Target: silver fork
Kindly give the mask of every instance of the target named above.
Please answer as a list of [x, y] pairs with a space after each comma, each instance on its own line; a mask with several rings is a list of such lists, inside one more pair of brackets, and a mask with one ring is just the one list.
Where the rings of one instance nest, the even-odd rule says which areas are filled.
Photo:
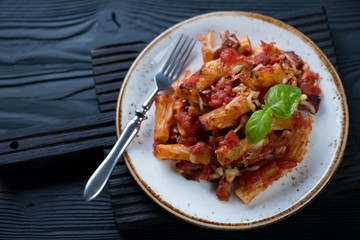
[[183, 68], [195, 44], [194, 40], [183, 35], [181, 35], [169, 57], [159, 72], [155, 75], [154, 79], [156, 87], [152, 94], [147, 99], [140, 110], [135, 111], [136, 115], [124, 128], [119, 138], [110, 152], [88, 181], [84, 190], [84, 197], [87, 202], [95, 198], [102, 190], [109, 178], [117, 162], [126, 148], [132, 140], [139, 130], [142, 121], [147, 118], [145, 114], [150, 107], [156, 94], [160, 90], [166, 89], [170, 87], [173, 81], [177, 79]]

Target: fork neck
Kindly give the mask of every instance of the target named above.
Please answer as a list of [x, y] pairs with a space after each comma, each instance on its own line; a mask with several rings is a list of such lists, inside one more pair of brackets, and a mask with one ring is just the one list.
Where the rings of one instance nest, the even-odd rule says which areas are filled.
[[136, 110], [136, 115], [141, 118], [144, 119], [146, 118], [145, 114], [150, 107], [158, 91], [159, 90], [157, 86], [156, 86], [154, 91], [151, 94], [146, 100], [143, 104], [141, 109]]

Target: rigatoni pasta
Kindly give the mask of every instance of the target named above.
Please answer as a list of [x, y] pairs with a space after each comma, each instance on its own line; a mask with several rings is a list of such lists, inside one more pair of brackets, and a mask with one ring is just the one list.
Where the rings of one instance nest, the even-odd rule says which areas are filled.
[[[231, 194], [228, 185], [233, 184], [235, 188], [235, 195], [247, 204], [274, 182], [288, 173], [301, 162], [305, 154], [313, 120], [311, 116], [300, 112], [305, 111], [315, 114], [318, 110], [321, 99], [321, 90], [318, 84], [319, 75], [311, 71], [309, 65], [293, 51], [285, 51], [277, 48], [275, 42], [268, 43], [262, 42], [257, 46], [252, 46], [248, 34], [239, 37], [226, 31], [220, 33], [221, 43], [215, 46], [213, 32], [209, 31], [208, 35], [200, 35], [200, 39], [203, 43], [202, 52], [204, 63], [201, 68], [193, 73], [188, 72], [178, 79], [172, 84], [173, 94], [159, 94], [156, 99], [156, 113], [154, 139], [154, 155], [160, 159], [171, 159], [176, 161], [176, 171], [190, 181], [202, 179], [217, 184], [216, 194], [219, 200], [227, 201]], [[299, 90], [298, 101], [290, 111], [281, 108], [289, 99], [271, 100], [271, 104], [266, 103], [270, 90], [279, 85], [296, 86]], [[250, 141], [246, 131], [248, 123], [256, 114], [270, 119], [271, 125], [261, 138], [255, 142]], [[258, 126], [255, 132], [262, 130], [262, 126]], [[294, 96], [281, 93], [280, 96]]]
[[155, 122], [154, 141], [157, 142], [161, 143], [165, 143], [168, 141], [170, 133], [172, 119], [173, 117], [173, 108], [174, 102], [173, 104], [172, 96], [169, 94], [160, 94], [162, 95], [157, 95], [155, 99], [156, 108], [155, 115]]

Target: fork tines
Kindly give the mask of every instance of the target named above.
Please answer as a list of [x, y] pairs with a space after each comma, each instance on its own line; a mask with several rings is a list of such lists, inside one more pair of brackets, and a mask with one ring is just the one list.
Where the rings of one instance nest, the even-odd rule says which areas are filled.
[[181, 72], [196, 42], [194, 39], [189, 37], [182, 34], [176, 44], [170, 55], [170, 56], [164, 65], [161, 71], [162, 73], [172, 79], [176, 79]]

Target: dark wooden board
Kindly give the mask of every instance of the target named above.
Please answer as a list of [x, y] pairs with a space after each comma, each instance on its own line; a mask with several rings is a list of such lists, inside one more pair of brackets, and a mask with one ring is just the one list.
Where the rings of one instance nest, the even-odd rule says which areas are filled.
[[87, 117], [85, 121], [84, 118], [60, 121], [55, 124], [21, 129], [10, 134], [6, 133], [0, 135], [0, 166], [4, 166], [19, 163], [27, 162], [40, 159], [51, 158], [61, 155], [78, 152], [99, 147], [112, 146], [116, 140], [114, 122], [114, 113], [105, 113]]
[[[334, 42], [338, 64], [347, 93], [351, 117], [354, 123], [350, 133], [360, 137], [360, 104], [359, 100], [360, 58], [360, 49], [356, 40], [360, 37], [360, 1], [315, 0], [293, 1], [284, 0], [264, 1], [244, 0], [240, 1], [192, 0], [173, 1], [161, 0], [106, 1], [90, 0], [18, 1], [2, 0], [0, 5], [0, 133], [7, 134], [7, 140], [20, 129], [51, 125], [68, 120], [79, 119], [100, 114], [92, 76], [90, 50], [100, 46], [151, 39], [168, 26], [201, 13], [223, 10], [246, 10], [269, 14], [280, 17], [292, 10], [294, 19], [310, 10], [317, 12], [320, 6], [325, 6]], [[198, 228], [175, 219], [164, 212], [171, 221], [157, 225], [135, 224], [136, 230], [127, 232], [125, 227], [118, 233], [114, 220], [108, 191], [104, 191], [100, 197], [89, 203], [82, 200], [82, 193], [85, 183], [102, 159], [102, 153], [95, 149], [64, 156], [45, 158], [40, 161], [32, 160], [5, 171], [5, 165], [1, 165], [0, 185], [0, 239], [187, 239], [238, 238], [274, 239], [359, 239], [359, 183], [342, 184], [347, 178], [354, 179], [359, 175], [358, 156], [354, 155], [344, 159], [335, 177], [341, 176], [336, 184], [333, 180], [319, 196], [307, 207], [288, 219], [265, 228], [242, 232], [224, 232]], [[127, 215], [124, 206], [121, 222], [133, 223], [136, 213], [141, 220], [143, 213], [139, 211]], [[117, 202], [121, 207], [127, 201], [138, 201], [137, 194], [142, 194], [135, 184], [136, 195]], [[115, 81], [113, 85], [106, 85], [97, 89], [106, 92], [120, 86]], [[110, 103], [101, 109], [111, 113], [115, 105]], [[317, 44], [322, 47], [330, 46], [324, 41]], [[304, 19], [303, 27], [311, 30]], [[13, 158], [13, 162], [22, 163], [21, 159]], [[126, 174], [126, 167], [117, 173]], [[130, 185], [129, 178], [125, 178], [125, 183]], [[155, 211], [153, 222], [157, 220]], [[358, 149], [356, 144], [350, 148]]]
[[93, 149], [81, 154], [74, 154], [60, 158], [56, 163], [46, 164], [33, 162], [25, 168], [15, 169], [1, 173], [0, 192], [0, 239], [113, 239], [119, 239], [120, 235], [116, 228], [107, 188], [93, 202], [85, 202], [82, 193], [87, 180], [91, 175], [94, 168], [98, 165], [102, 155], [102, 149]]

